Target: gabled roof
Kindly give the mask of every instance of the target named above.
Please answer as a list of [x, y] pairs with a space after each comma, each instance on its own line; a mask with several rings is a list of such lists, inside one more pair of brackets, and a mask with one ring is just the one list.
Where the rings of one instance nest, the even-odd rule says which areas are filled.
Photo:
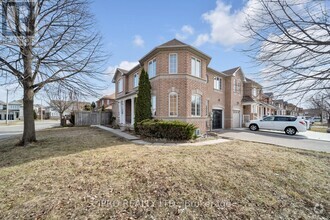
[[115, 79], [118, 74], [124, 75], [127, 74], [128, 70], [125, 70], [121, 68], [116, 68], [116, 70], [112, 80], [113, 83], [115, 83]]
[[247, 78], [246, 77], [246, 82], [251, 83], [257, 84], [258, 86], [262, 88], [262, 85], [261, 85], [255, 81], [251, 79]]
[[114, 93], [110, 95], [106, 95], [101, 98], [102, 99], [115, 99], [115, 94]]
[[271, 92], [267, 92], [269, 93], [264, 93], [265, 96], [272, 97], [273, 95], [273, 93]]
[[243, 96], [242, 101], [243, 102], [255, 102], [255, 101], [252, 97], [248, 96]]
[[117, 68], [117, 70], [123, 74], [125, 74], [129, 71], [121, 68]]
[[176, 39], [173, 39], [159, 46], [160, 47], [173, 47], [182, 46], [186, 46], [188, 45]]
[[9, 102], [9, 105], [22, 105], [23, 104], [21, 100], [13, 100], [15, 101]]
[[244, 73], [241, 67], [237, 67], [224, 71], [222, 71], [225, 75], [230, 76], [235, 76], [238, 71], [241, 71], [242, 74], [244, 79], [244, 82], [246, 82], [246, 78]]
[[176, 39], [173, 39], [161, 45], [156, 47], [139, 60], [140, 64], [141, 64], [149, 57], [155, 54], [156, 51], [161, 49], [172, 48], [185, 48], [189, 49], [194, 52], [198, 54], [208, 60], [211, 60], [211, 57], [204, 53], [192, 46], [184, 43]]
[[0, 100], [0, 105], [5, 105], [6, 103]]
[[221, 75], [227, 76], [227, 75], [221, 72], [209, 67], [207, 67], [207, 70], [214, 73]]
[[241, 67], [236, 67], [225, 71], [223, 71], [224, 74], [229, 76], [233, 76]]

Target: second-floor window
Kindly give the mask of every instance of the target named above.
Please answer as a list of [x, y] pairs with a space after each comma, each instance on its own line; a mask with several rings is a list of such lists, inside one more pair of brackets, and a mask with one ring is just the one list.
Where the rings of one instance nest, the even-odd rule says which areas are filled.
[[192, 95], [191, 108], [191, 112], [192, 116], [201, 116], [201, 96], [196, 94], [197, 95]]
[[177, 73], [178, 65], [177, 58], [177, 54], [170, 54], [169, 57], [169, 73], [171, 74], [175, 74]]
[[120, 79], [118, 82], [117, 89], [118, 87], [118, 93], [121, 93], [123, 90], [123, 79]]
[[197, 77], [201, 77], [201, 61], [193, 57], [191, 59], [191, 73], [192, 75]]
[[221, 78], [219, 77], [214, 77], [214, 89], [219, 90], [221, 90]]
[[156, 76], [157, 63], [155, 58], [154, 60], [150, 61], [148, 64], [148, 72], [149, 78], [152, 78]]
[[257, 96], [257, 89], [255, 88], [252, 89], [252, 94], [253, 96]]
[[139, 82], [139, 74], [137, 73], [134, 74], [133, 84], [134, 88], [138, 86]]
[[241, 81], [237, 79], [234, 79], [234, 93], [236, 93], [240, 94], [241, 92]]

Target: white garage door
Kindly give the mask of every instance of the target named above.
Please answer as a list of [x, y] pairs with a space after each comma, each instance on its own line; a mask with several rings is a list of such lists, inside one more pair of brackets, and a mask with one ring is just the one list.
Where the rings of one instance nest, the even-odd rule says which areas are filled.
[[233, 114], [233, 128], [239, 128], [240, 126], [240, 111], [235, 111], [234, 109]]

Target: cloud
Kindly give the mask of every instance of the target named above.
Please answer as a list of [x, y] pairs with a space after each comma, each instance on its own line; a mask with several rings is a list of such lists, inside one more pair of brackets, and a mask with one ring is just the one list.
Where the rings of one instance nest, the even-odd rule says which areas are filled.
[[182, 27], [179, 33], [176, 33], [175, 37], [179, 40], [186, 40], [189, 36], [193, 35], [195, 31], [193, 27], [189, 25], [186, 25], [182, 26]]
[[133, 40], [133, 44], [138, 47], [144, 47], [145, 42], [144, 42], [143, 38], [139, 35], [135, 35]]
[[239, 32], [243, 27], [246, 20], [246, 16], [252, 11], [254, 11], [256, 2], [255, 0], [249, 0], [241, 10], [232, 11], [232, 5], [223, 3], [223, 0], [217, 0], [216, 7], [215, 9], [205, 13], [202, 15], [202, 19], [209, 24], [211, 29], [208, 35], [210, 37], [206, 38], [207, 34], [199, 35], [197, 38], [196, 43], [200, 43], [199, 45], [207, 42], [220, 44], [224, 46], [231, 46], [244, 43], [249, 40]]
[[130, 70], [134, 67], [140, 63], [136, 61], [137, 62], [132, 61], [134, 62], [126, 61], [121, 61], [119, 65], [110, 66], [107, 68], [106, 73], [110, 75], [112, 77], [115, 72], [115, 71], [117, 68], [121, 68], [126, 70]]
[[209, 35], [207, 34], [202, 34], [198, 35], [198, 36], [196, 40], [193, 44], [193, 45], [198, 47], [199, 46], [200, 46], [205, 43], [209, 41], [210, 39]]

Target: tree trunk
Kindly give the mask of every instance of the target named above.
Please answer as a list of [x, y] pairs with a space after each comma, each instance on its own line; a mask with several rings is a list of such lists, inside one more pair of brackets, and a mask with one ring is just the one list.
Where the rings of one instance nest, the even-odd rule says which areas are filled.
[[29, 143], [37, 141], [36, 140], [35, 126], [34, 115], [34, 107], [33, 109], [34, 101], [34, 92], [32, 88], [30, 88], [24, 87], [24, 96], [23, 100], [24, 116], [24, 127], [23, 136], [21, 141], [21, 145], [24, 146], [28, 145]]
[[63, 127], [65, 124], [63, 118], [63, 113], [60, 112], [60, 125]]

